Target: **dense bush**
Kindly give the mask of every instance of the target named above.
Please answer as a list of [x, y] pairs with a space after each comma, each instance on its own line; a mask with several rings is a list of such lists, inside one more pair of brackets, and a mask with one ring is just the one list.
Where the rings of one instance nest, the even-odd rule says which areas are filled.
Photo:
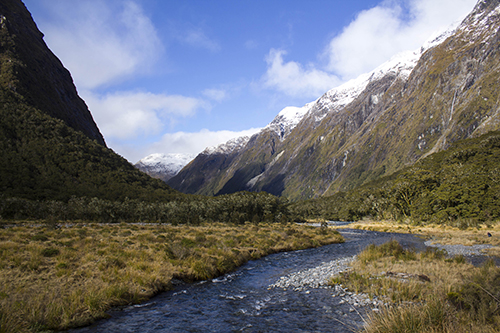
[[239, 224], [246, 222], [284, 222], [290, 220], [286, 200], [264, 193], [239, 192], [234, 194], [213, 197], [191, 196], [183, 197], [179, 200], [164, 202], [149, 202], [136, 199], [126, 199], [122, 201], [112, 201], [98, 198], [78, 197], [73, 197], [67, 202], [50, 200], [46, 201], [39, 201], [16, 198], [0, 197], [0, 220], [19, 220], [32, 219], [53, 221], [58, 220], [66, 221], [71, 220], [80, 220], [102, 222], [162, 222], [176, 224], [190, 224], [194, 225], [204, 222], [227, 222]]

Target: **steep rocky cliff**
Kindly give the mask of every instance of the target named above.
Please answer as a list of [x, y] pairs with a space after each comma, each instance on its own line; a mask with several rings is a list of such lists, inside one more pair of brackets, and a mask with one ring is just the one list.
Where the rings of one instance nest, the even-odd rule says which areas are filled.
[[[68, 201], [75, 197], [86, 197], [113, 200], [139, 199], [152, 201], [157, 200], [167, 201], [180, 195], [163, 182], [152, 178], [136, 169], [123, 158], [106, 147], [104, 141], [85, 104], [78, 96], [69, 73], [43, 42], [42, 37], [25, 6], [18, 0], [1, 0], [0, 5], [0, 200], [0, 205], [14, 197], [13, 203], [18, 199]], [[37, 216], [33, 206], [18, 207], [14, 205], [12, 209], [28, 216]]]
[[86, 104], [78, 95], [70, 74], [63, 66], [59, 59], [52, 53], [43, 40], [43, 35], [38, 29], [30, 14], [23, 3], [19, 0], [1, 0], [0, 5], [0, 62], [2, 77], [0, 84], [22, 96], [28, 104], [51, 116], [62, 120], [69, 126], [84, 133], [85, 135], [105, 146], [104, 140], [91, 115]]
[[374, 71], [330, 91], [313, 103], [307, 113], [285, 138], [280, 137], [279, 133], [265, 129], [251, 138], [246, 145], [223, 166], [218, 165], [211, 181], [197, 184], [189, 183], [189, 177], [200, 173], [196, 163], [191, 163], [169, 183], [190, 186], [190, 193], [216, 194], [240, 190], [265, 191], [295, 199], [316, 197], [355, 187], [381, 176], [389, 174], [430, 154], [447, 148], [452, 142], [500, 128], [499, 100], [500, 64], [500, 2], [496, 0], [480, 0], [470, 15], [457, 28], [443, 34], [439, 39], [431, 41], [417, 51], [400, 54]]

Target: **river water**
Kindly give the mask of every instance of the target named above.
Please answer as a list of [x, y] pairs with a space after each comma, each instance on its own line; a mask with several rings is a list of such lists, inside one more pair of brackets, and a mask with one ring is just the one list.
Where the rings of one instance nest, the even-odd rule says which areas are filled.
[[146, 303], [109, 312], [112, 318], [99, 321], [91, 326], [76, 330], [70, 332], [207, 332], [350, 332], [363, 326], [363, 311], [371, 311], [370, 307], [358, 308], [355, 312], [349, 304], [339, 304], [340, 297], [333, 297], [335, 290], [329, 287], [307, 288], [296, 291], [292, 289], [268, 288], [282, 277], [307, 269], [314, 268], [335, 260], [354, 256], [370, 244], [381, 244], [393, 239], [398, 240], [403, 246], [421, 250], [425, 248], [423, 240], [413, 235], [385, 233], [348, 229], [341, 232], [346, 239], [346, 243], [329, 245], [314, 249], [274, 254], [261, 259], [249, 262], [233, 272], [219, 278], [192, 284], [180, 284], [173, 290], [157, 296]]

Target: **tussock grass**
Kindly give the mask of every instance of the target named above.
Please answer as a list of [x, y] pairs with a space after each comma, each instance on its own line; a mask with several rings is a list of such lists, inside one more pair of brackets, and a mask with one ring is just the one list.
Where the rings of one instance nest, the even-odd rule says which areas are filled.
[[500, 269], [491, 261], [479, 268], [466, 263], [463, 257], [456, 257], [451, 260], [440, 250], [432, 249], [419, 253], [403, 249], [395, 240], [379, 246], [371, 245], [363, 251], [353, 265], [351, 271], [333, 278], [331, 283], [338, 283], [358, 293], [362, 292], [385, 299], [392, 305], [383, 309], [380, 313], [369, 315], [364, 332], [368, 333], [389, 332], [497, 332], [500, 325]]
[[198, 226], [140, 225], [121, 224], [107, 225], [88, 224], [77, 224], [71, 227], [55, 228], [51, 225], [36, 227], [15, 226], [0, 230], [0, 332], [32, 332], [48, 330], [60, 330], [88, 324], [99, 318], [104, 318], [111, 307], [142, 302], [162, 291], [170, 289], [173, 278], [189, 281], [213, 278], [230, 271], [249, 260], [258, 258], [276, 252], [308, 248], [343, 241], [342, 236], [337, 231], [287, 224], [246, 224], [238, 227], [225, 224], [209, 224]]

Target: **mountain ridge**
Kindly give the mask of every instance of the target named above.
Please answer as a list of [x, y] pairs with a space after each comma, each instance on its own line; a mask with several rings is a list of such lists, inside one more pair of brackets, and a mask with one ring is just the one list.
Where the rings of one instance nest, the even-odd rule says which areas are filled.
[[2, 80], [7, 89], [22, 96], [25, 102], [51, 116], [62, 120], [69, 126], [83, 133], [92, 140], [96, 140], [101, 145], [106, 146], [105, 141], [92, 116], [85, 102], [79, 97], [75, 86], [69, 72], [47, 46], [43, 40], [43, 34], [38, 29], [31, 15], [24, 4], [20, 1], [1, 1], [0, 6], [0, 30], [2, 42], [0, 49], [2, 56], [2, 69], [4, 73], [10, 72], [14, 80]]
[[[332, 101], [342, 101], [342, 95], [335, 96], [335, 89], [319, 98], [283, 141], [278, 134], [264, 130], [253, 136], [237, 155], [216, 157], [226, 162], [225, 166], [218, 164], [216, 169], [210, 169], [209, 158], [204, 156], [203, 168], [196, 162], [198, 157], [168, 183], [183, 192], [189, 186], [191, 193], [214, 195], [242, 190], [265, 191], [278, 195], [283, 195], [293, 200], [312, 198], [355, 187], [380, 176], [387, 175], [432, 153], [444, 149], [454, 141], [498, 129], [498, 110], [492, 101], [497, 100], [499, 94], [493, 89], [499, 60], [494, 45], [498, 45], [499, 2], [495, 0], [478, 2], [471, 14], [454, 29], [449, 31], [439, 40], [432, 40], [417, 51], [402, 56], [400, 67], [395, 56], [393, 67], [381, 71], [382, 77], [373, 76], [371, 81], [364, 75], [350, 83], [356, 88], [352, 99], [346, 98], [347, 103], [336, 108]], [[189, 182], [191, 176], [202, 170], [211, 176], [195, 185]]]

